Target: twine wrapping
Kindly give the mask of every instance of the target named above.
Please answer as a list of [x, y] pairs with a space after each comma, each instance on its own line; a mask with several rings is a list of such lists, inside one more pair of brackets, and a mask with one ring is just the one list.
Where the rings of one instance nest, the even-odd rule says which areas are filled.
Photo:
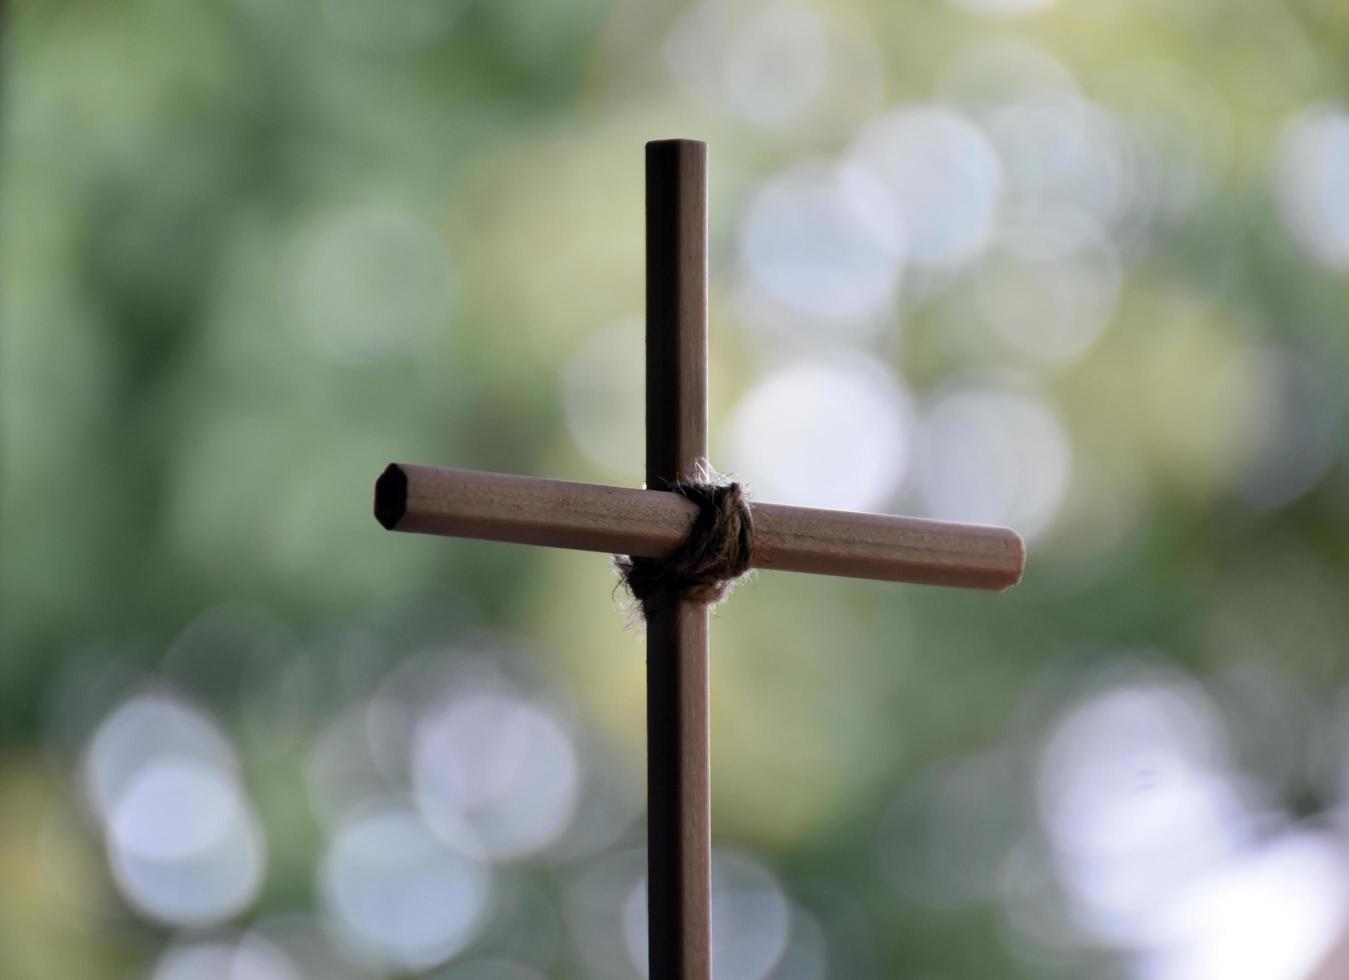
[[749, 569], [752, 555], [752, 516], [745, 492], [740, 484], [696, 481], [675, 481], [661, 488], [679, 494], [698, 504], [699, 512], [685, 540], [670, 554], [662, 558], [619, 556], [615, 559], [623, 584], [639, 605], [644, 618], [652, 604], [674, 598], [714, 605], [723, 598], [736, 580]]

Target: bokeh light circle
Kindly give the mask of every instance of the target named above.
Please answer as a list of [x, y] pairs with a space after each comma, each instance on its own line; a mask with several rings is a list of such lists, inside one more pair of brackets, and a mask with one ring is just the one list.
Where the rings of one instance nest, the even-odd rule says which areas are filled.
[[1067, 437], [1055, 412], [1044, 402], [1027, 393], [999, 387], [956, 388], [938, 395], [922, 414], [916, 475], [918, 490], [929, 516], [942, 520], [1013, 525], [1023, 537], [1032, 537], [1048, 527], [1060, 510], [1068, 482], [1071, 458]]
[[413, 739], [411, 766], [418, 808], [433, 831], [448, 826], [454, 831], [463, 823], [472, 828], [479, 843], [494, 860], [514, 859], [537, 853], [555, 841], [566, 829], [577, 806], [581, 768], [571, 737], [557, 719], [539, 707], [504, 691], [485, 691], [454, 694], [429, 707], [419, 721]]
[[975, 308], [989, 331], [1009, 353], [1032, 365], [1063, 367], [1083, 355], [1099, 337], [1115, 313], [1122, 277], [1120, 260], [1110, 240], [1092, 223], [1064, 213], [1054, 218], [1041, 213], [1003, 230], [997, 246], [978, 265], [973, 287]]
[[783, 128], [798, 120], [818, 98], [825, 84], [828, 68], [828, 44], [819, 14], [807, 3], [787, 1], [765, 5], [742, 24], [730, 38], [723, 64], [723, 88], [727, 102], [742, 117], [764, 128]]
[[897, 491], [908, 466], [910, 413], [909, 397], [889, 369], [875, 361], [860, 355], [786, 366], [762, 380], [736, 407], [730, 423], [730, 460], [733, 471], [749, 475], [755, 492], [768, 501], [863, 511], [881, 506]]
[[1342, 939], [1349, 917], [1349, 867], [1342, 842], [1322, 833], [1294, 829], [1223, 862], [1186, 888], [1167, 897], [1162, 915], [1165, 940], [1141, 958], [1138, 980], [1227, 980], [1238, 977], [1254, 980], [1301, 980], [1332, 975], [1317, 970], [1327, 953]]
[[256, 898], [266, 872], [267, 848], [261, 825], [239, 776], [237, 756], [225, 735], [198, 707], [163, 690], [138, 694], [124, 701], [98, 725], [85, 751], [82, 772], [86, 796], [103, 829], [108, 860], [117, 891], [142, 915], [166, 924], [198, 927], [221, 922], [244, 911]]
[[422, 970], [443, 962], [467, 946], [482, 928], [492, 892], [492, 874], [468, 832], [462, 830], [452, 842], [447, 826], [434, 835], [415, 811], [397, 804], [374, 805], [348, 819], [331, 839], [319, 872], [319, 890], [329, 926], [341, 942], [372, 963], [407, 970]]
[[306, 980], [301, 970], [282, 949], [262, 936], [252, 933], [247, 933], [235, 939], [217, 938], [174, 943], [166, 948], [155, 963], [149, 980]]
[[908, 258], [913, 265], [939, 269], [960, 268], [981, 253], [991, 240], [995, 228], [1003, 182], [1002, 166], [990, 141], [971, 121], [951, 110], [934, 105], [901, 108], [866, 125], [852, 147], [851, 158], [873, 172], [889, 189], [898, 205], [898, 215], [907, 234]]
[[1074, 705], [1054, 726], [1041, 755], [1038, 789], [1040, 817], [1055, 852], [1059, 871], [1085, 927], [1104, 939], [1128, 943], [1154, 941], [1164, 932], [1161, 903], [1243, 846], [1250, 830], [1245, 806], [1226, 756], [1223, 734], [1213, 707], [1197, 684], [1167, 675], [1122, 680]]
[[942, 101], [982, 122], [988, 122], [1003, 108], [1014, 105], [1063, 104], [1080, 99], [1079, 88], [1073, 75], [1063, 63], [1043, 48], [1026, 42], [1005, 37], [979, 39], [961, 48], [943, 69], [938, 91]]
[[141, 912], [162, 922], [186, 925], [203, 925], [221, 921], [246, 909], [260, 890], [266, 866], [266, 848], [260, 823], [232, 774], [194, 761], [169, 758], [154, 762], [141, 770], [117, 801], [108, 819], [107, 845], [114, 878], [122, 894]]
[[873, 177], [856, 166], [812, 163], [801, 164], [765, 184], [752, 199], [741, 230], [741, 257], [753, 285], [791, 314], [818, 322], [848, 324], [879, 315], [892, 303], [899, 280], [903, 253], [902, 224], [888, 189]]
[[228, 738], [197, 706], [166, 691], [152, 691], [136, 695], [123, 702], [99, 723], [85, 750], [81, 776], [86, 796], [95, 814], [105, 819], [130, 783], [147, 764], [165, 757], [194, 760], [207, 767], [237, 772], [238, 762]]
[[1317, 105], [1301, 112], [1287, 123], [1279, 137], [1274, 172], [1275, 193], [1281, 215], [1291, 237], [1312, 259], [1329, 268], [1339, 270], [1349, 268], [1349, 113], [1337, 106]]

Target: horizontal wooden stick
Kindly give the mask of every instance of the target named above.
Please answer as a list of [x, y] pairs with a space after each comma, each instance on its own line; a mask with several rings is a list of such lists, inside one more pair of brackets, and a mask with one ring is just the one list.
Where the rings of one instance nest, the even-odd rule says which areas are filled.
[[[649, 557], [668, 555], [688, 534], [697, 511], [696, 505], [676, 493], [392, 463], [375, 484], [375, 516], [386, 529], [443, 536], [482, 539]], [[872, 579], [999, 591], [1020, 581], [1026, 552], [1021, 538], [1011, 529], [754, 502], [753, 567]]]

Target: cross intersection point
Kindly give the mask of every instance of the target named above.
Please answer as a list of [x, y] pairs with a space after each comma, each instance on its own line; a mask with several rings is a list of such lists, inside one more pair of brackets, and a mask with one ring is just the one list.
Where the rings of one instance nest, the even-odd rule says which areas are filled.
[[[711, 976], [710, 887], [710, 821], [707, 606], [687, 599], [667, 598], [646, 603], [648, 738], [648, 914], [651, 980], [708, 980]], [[700, 479], [707, 460], [706, 144], [692, 140], [660, 140], [646, 144], [646, 487], [651, 488]], [[699, 512], [696, 504], [677, 493], [392, 463], [375, 484], [375, 517], [389, 530], [567, 548], [656, 559], [668, 557], [687, 537]], [[1024, 568], [1025, 546], [1010, 529], [754, 502], [750, 567], [995, 591], [1017, 584]]]

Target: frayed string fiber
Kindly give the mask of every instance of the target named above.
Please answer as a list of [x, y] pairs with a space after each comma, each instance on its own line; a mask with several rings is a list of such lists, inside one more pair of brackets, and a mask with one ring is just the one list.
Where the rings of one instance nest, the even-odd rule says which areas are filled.
[[659, 488], [683, 495], [698, 506], [698, 514], [685, 540], [664, 558], [617, 556], [615, 562], [623, 585], [637, 603], [644, 618], [654, 604], [671, 599], [682, 599], [713, 605], [722, 600], [736, 580], [749, 569], [752, 557], [753, 523], [746, 492], [740, 483], [721, 480], [708, 473], [708, 478], [670, 482]]

